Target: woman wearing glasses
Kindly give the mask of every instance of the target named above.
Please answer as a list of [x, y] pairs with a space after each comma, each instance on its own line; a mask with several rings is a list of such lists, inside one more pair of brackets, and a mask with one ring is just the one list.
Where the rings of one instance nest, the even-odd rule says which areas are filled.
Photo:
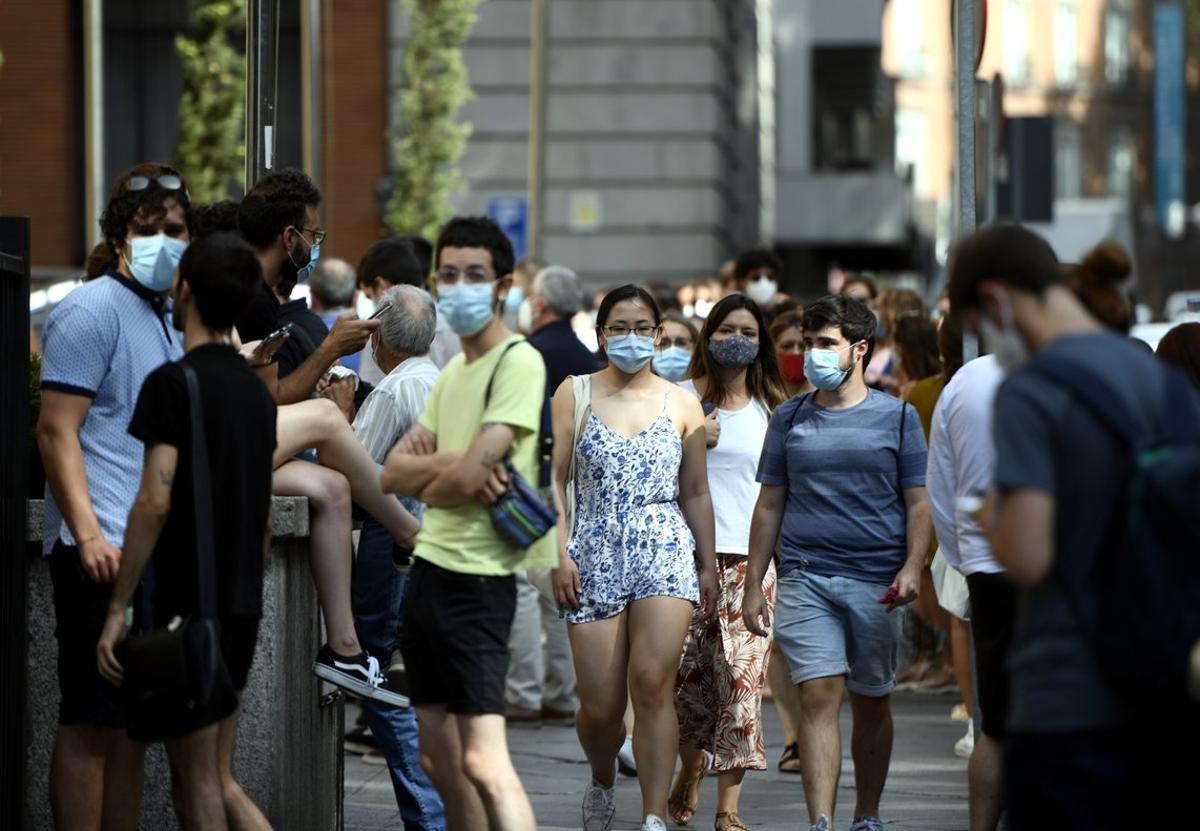
[[569, 625], [580, 703], [576, 727], [592, 771], [583, 802], [583, 831], [609, 831], [615, 812], [613, 788], [617, 754], [625, 738], [623, 722], [627, 695], [632, 698], [635, 717], [634, 748], [643, 799], [644, 831], [663, 831], [679, 731], [672, 690], [685, 637], [697, 604], [706, 620], [715, 612], [714, 523], [706, 473], [704, 416], [695, 397], [653, 374], [651, 364], [661, 327], [660, 313], [649, 293], [630, 284], [608, 293], [597, 314], [598, 337], [610, 363], [602, 372], [564, 382], [553, 399], [555, 488], [563, 505], [574, 506], [573, 522], [561, 519], [559, 567], [554, 571], [555, 596]]
[[[742, 619], [751, 518], [760, 488], [755, 477], [771, 411], [788, 397], [762, 312], [756, 302], [744, 294], [731, 294], [716, 304], [706, 320], [683, 387], [704, 403], [709, 446], [707, 463], [716, 523], [717, 574], [720, 586], [715, 619], [693, 622], [676, 683], [682, 765], [670, 796], [670, 816], [681, 826], [692, 819], [698, 806], [700, 781], [710, 766], [719, 776], [715, 831], [750, 831], [738, 815], [738, 803], [745, 771], [766, 769], [761, 722], [761, 701], [770, 641], [748, 632]], [[775, 574], [770, 568], [762, 588], [769, 605], [773, 602]]]

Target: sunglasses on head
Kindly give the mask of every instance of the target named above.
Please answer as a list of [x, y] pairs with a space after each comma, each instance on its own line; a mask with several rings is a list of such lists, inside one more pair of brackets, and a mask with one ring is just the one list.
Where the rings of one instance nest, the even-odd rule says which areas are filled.
[[148, 189], [153, 182], [165, 190], [172, 191], [183, 189], [183, 182], [181, 177], [174, 173], [166, 173], [155, 176], [137, 175], [131, 176], [126, 186], [126, 190], [136, 192]]

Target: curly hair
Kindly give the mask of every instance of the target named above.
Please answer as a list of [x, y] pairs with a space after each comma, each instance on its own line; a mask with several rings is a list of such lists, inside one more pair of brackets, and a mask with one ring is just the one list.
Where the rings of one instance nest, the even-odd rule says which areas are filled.
[[305, 224], [306, 208], [320, 205], [322, 197], [320, 191], [307, 174], [296, 168], [289, 167], [263, 175], [244, 198], [238, 212], [238, 226], [245, 240], [259, 250], [266, 248], [291, 225], [299, 229]]
[[[113, 185], [106, 208], [100, 218], [100, 227], [105, 241], [89, 254], [86, 270], [87, 279], [97, 276], [118, 260], [134, 218], [140, 216], [153, 222], [167, 213], [169, 201], [175, 201], [184, 211], [186, 224], [191, 225], [191, 203], [183, 176], [174, 168], [164, 163], [146, 162], [137, 165], [121, 174]], [[156, 179], [164, 175], [177, 175], [183, 184], [180, 188], [171, 190], [163, 187]], [[149, 186], [140, 190], [129, 190], [130, 181], [135, 175], [149, 178]]]

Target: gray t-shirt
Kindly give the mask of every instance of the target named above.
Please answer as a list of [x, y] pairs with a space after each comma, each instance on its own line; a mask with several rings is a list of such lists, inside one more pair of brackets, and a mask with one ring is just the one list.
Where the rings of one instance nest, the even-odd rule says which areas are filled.
[[845, 409], [818, 407], [813, 395], [799, 396], [778, 407], [769, 424], [758, 469], [758, 482], [771, 486], [787, 485], [787, 499], [780, 541], [780, 577], [798, 568], [823, 576], [838, 576], [886, 586], [891, 584], [907, 558], [907, 512], [903, 490], [926, 485], [927, 449], [920, 418], [913, 406], [873, 389], [862, 403]]
[[[994, 427], [997, 457], [996, 483], [1001, 492], [1029, 489], [1051, 493], [1055, 499], [1054, 565], [1078, 600], [1079, 612], [1090, 620], [1098, 613], [1099, 580], [1094, 565], [1110, 533], [1106, 519], [1124, 497], [1126, 477], [1118, 441], [1062, 386], [1034, 371], [1037, 363], [1052, 355], [1072, 361], [1106, 381], [1112, 395], [1119, 395], [1130, 412], [1152, 419], [1162, 394], [1163, 373], [1152, 354], [1123, 338], [1108, 333], [1060, 337], [1009, 376], [998, 392]], [[1008, 727], [1013, 732], [1080, 731], [1118, 727], [1123, 719], [1120, 705], [1103, 680], [1089, 646], [1054, 576], [1048, 576], [1040, 585], [1019, 591], [1017, 617], [1008, 662], [1011, 694]]]

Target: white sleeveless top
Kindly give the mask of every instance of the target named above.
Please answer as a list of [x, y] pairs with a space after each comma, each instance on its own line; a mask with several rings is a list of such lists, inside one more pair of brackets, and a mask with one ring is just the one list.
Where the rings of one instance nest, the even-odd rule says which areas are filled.
[[[714, 511], [716, 531], [716, 552], [723, 554], [748, 555], [751, 519], [760, 489], [756, 476], [769, 420], [768, 410], [761, 401], [753, 398], [748, 405], [740, 410], [717, 409], [717, 416], [721, 429], [718, 445], [707, 450], [708, 483]], [[691, 380], [685, 380], [678, 385], [699, 398], [699, 394]]]

